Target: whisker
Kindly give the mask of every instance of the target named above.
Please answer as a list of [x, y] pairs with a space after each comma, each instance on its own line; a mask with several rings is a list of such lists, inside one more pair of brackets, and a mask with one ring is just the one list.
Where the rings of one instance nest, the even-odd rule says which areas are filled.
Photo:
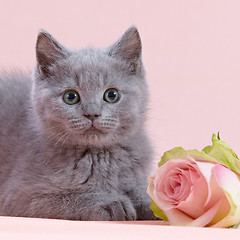
[[55, 129], [59, 129], [58, 128], [57, 126], [51, 126], [53, 127], [48, 127], [43, 130], [50, 132]]
[[51, 141], [66, 131], [63, 131], [59, 133], [57, 132], [56, 132], [50, 135], [51, 136], [48, 136], [52, 138], [48, 140]]
[[70, 135], [70, 133], [68, 133], [68, 134], [62, 143], [61, 147], [61, 151], [62, 153], [62, 149], [64, 145], [64, 144], [69, 137]]
[[62, 132], [63, 134], [53, 146], [50, 151], [49, 153], [49, 157], [47, 159], [47, 163], [49, 161], [52, 156], [52, 155], [56, 148], [58, 143], [59, 143], [62, 138], [68, 134], [69, 133], [64, 131]]

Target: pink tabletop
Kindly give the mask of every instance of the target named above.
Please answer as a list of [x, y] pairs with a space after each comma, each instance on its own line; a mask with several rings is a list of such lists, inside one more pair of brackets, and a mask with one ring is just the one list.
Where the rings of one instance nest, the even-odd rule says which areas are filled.
[[75, 239], [102, 239], [106, 240], [111, 239], [117, 240], [122, 239], [126, 240], [131, 239], [159, 239], [163, 240], [182, 239], [187, 240], [218, 239], [239, 239], [240, 235], [239, 229], [225, 229], [203, 228], [176, 227], [170, 226], [163, 222], [159, 221], [109, 222], [95, 222], [77, 221], [55, 220], [44, 219], [24, 218], [0, 217], [0, 240], [10, 240], [14, 239], [21, 240], [28, 240], [49, 239], [53, 240], [58, 239], [66, 239], [70, 240]]

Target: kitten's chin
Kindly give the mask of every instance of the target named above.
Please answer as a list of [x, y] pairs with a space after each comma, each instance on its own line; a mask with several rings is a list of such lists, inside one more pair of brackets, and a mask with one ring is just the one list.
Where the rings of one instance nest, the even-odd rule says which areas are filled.
[[80, 144], [82, 144], [86, 146], [101, 147], [112, 145], [114, 141], [113, 134], [110, 132], [106, 132], [93, 127], [91, 127], [91, 128], [87, 130], [82, 134], [81, 135], [78, 140], [82, 141], [81, 142]]
[[80, 144], [94, 146], [100, 146], [104, 145], [105, 141], [103, 140], [107, 138], [107, 133], [105, 133], [102, 131], [94, 127], [91, 127], [81, 133], [80, 134], [79, 138], [78, 136], [78, 141], [80, 141]]
[[100, 147], [105, 147], [110, 146], [116, 144], [116, 142], [119, 142], [119, 134], [117, 134], [117, 129], [110, 128], [105, 126], [102, 126], [99, 124], [95, 126], [94, 125], [90, 126], [86, 126], [82, 129], [76, 128], [69, 129], [69, 132], [71, 132], [71, 137], [69, 142], [70, 146], [72, 144], [87, 147], [85, 146]]

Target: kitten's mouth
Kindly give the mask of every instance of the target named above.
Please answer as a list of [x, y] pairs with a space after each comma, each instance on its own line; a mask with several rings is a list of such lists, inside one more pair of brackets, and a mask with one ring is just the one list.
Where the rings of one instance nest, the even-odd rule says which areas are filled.
[[92, 126], [84, 132], [87, 134], [94, 135], [98, 135], [103, 133], [103, 132], [92, 125]]
[[98, 131], [93, 125], [86, 131]]
[[84, 132], [85, 140], [86, 138], [86, 143], [90, 144], [91, 145], [95, 145], [100, 143], [102, 138], [105, 134], [100, 130], [93, 126], [92, 126]]

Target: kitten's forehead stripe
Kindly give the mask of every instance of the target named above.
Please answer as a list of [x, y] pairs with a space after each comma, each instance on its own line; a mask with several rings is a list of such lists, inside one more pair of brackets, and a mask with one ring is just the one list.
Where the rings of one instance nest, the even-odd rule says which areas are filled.
[[79, 77], [76, 71], [75, 70], [75, 75], [74, 79], [76, 83], [77, 86], [80, 86], [80, 82]]
[[89, 84], [101, 87], [105, 85], [108, 81], [109, 83], [108, 77], [110, 73], [109, 73], [111, 70], [111, 66], [105, 59], [101, 59], [101, 58], [97, 61], [92, 61], [92, 59], [86, 59], [82, 59], [81, 53], [80, 55], [76, 65], [74, 69], [74, 79], [78, 87], [84, 84], [89, 83]]
[[101, 87], [103, 86], [102, 73], [101, 75], [100, 70], [98, 71], [97, 69], [92, 71], [88, 71], [90, 70], [86, 67], [82, 68], [77, 69], [75, 75], [78, 76], [74, 78], [75, 82], [76, 82], [77, 86], [82, 87], [86, 87], [90, 89], [92, 88]]

